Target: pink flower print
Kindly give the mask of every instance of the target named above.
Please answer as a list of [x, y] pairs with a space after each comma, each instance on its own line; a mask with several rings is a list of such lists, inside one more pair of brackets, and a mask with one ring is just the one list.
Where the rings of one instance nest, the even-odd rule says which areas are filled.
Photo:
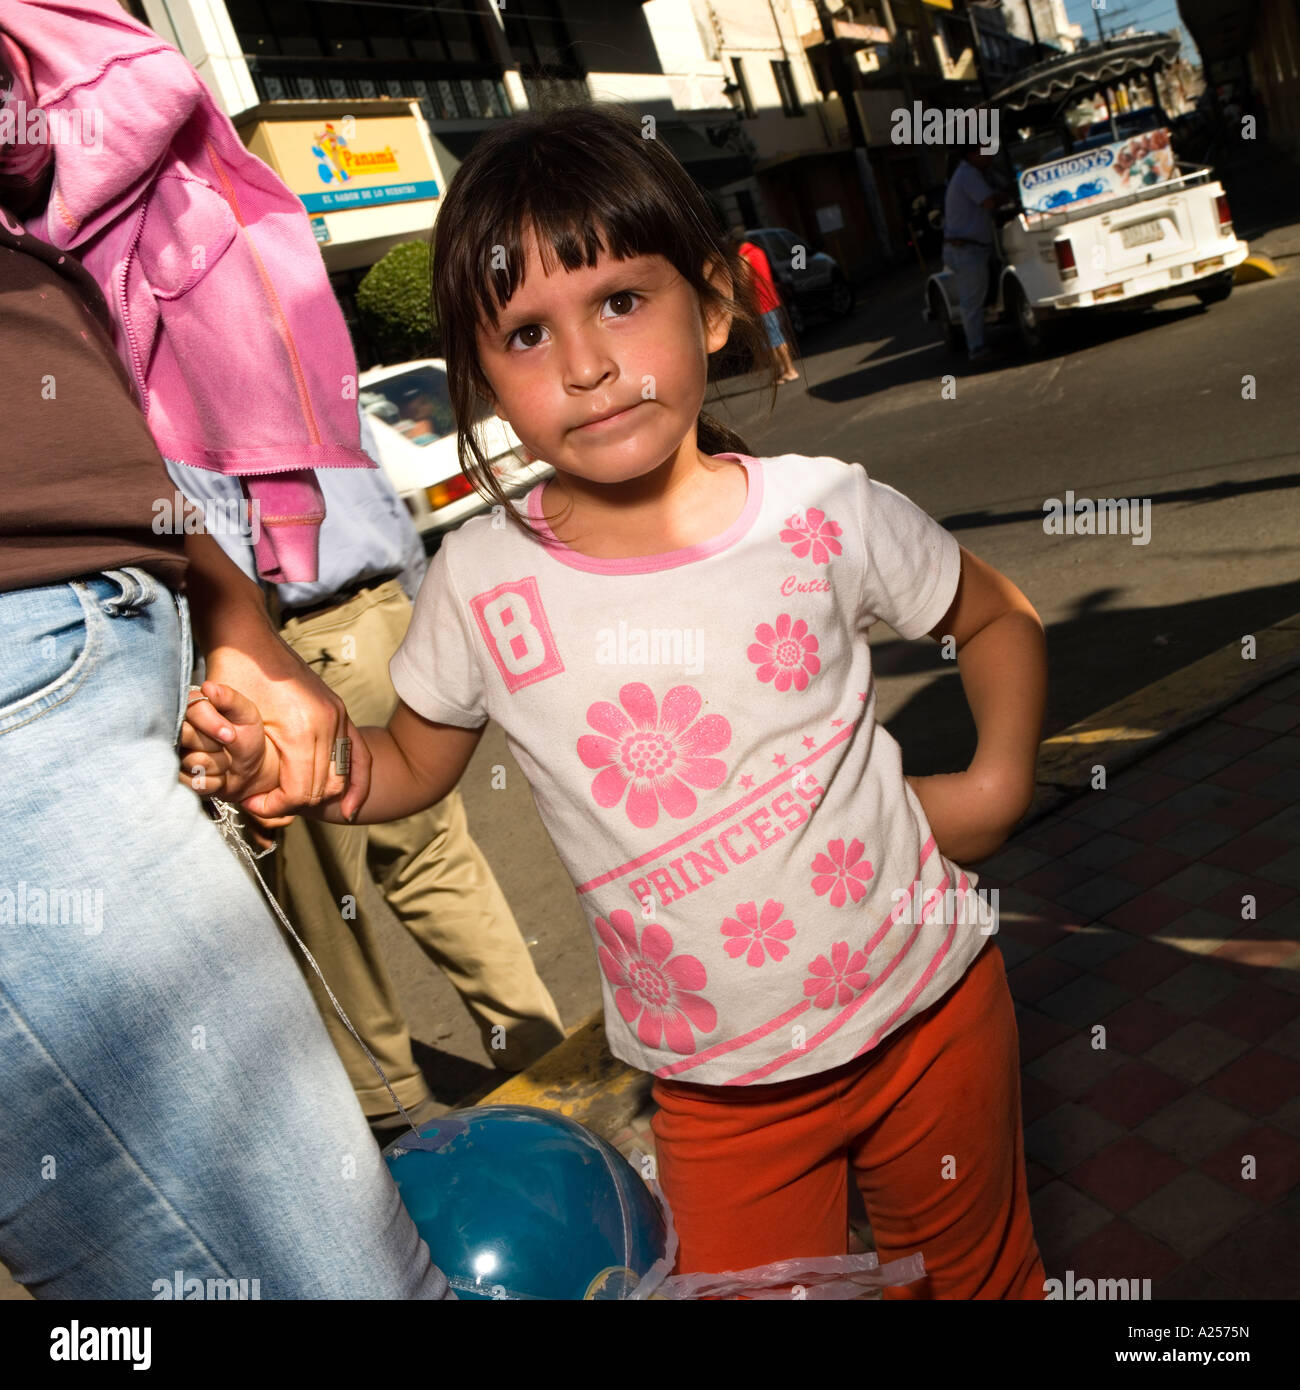
[[755, 901], [737, 904], [735, 918], [725, 918], [721, 932], [729, 938], [724, 948], [731, 959], [736, 959], [747, 952], [746, 961], [752, 967], [762, 966], [767, 954], [775, 961], [781, 961], [790, 951], [785, 943], [794, 937], [795, 929], [789, 919], [781, 920], [785, 905], [769, 898], [765, 903], [760, 916]]
[[617, 806], [628, 787], [627, 814], [633, 824], [642, 829], [656, 825], [660, 804], [674, 818], [686, 818], [696, 811], [697, 798], [691, 786], [713, 790], [722, 784], [728, 774], [724, 761], [709, 756], [729, 746], [732, 728], [724, 717], [713, 713], [697, 720], [703, 697], [693, 686], [682, 685], [669, 689], [659, 710], [653, 692], [642, 682], [624, 684], [619, 693], [622, 709], [607, 701], [594, 702], [587, 711], [588, 724], [599, 733], [580, 736], [576, 748], [585, 767], [600, 770], [590, 786], [595, 802], [604, 809]]
[[784, 692], [793, 686], [801, 692], [808, 687], [810, 677], [821, 670], [820, 659], [815, 655], [819, 646], [818, 639], [810, 633], [804, 619], [793, 620], [789, 614], [780, 614], [774, 626], [762, 622], [755, 630], [756, 641], [748, 647], [747, 657], [758, 666], [757, 677], [762, 682], [773, 681], [776, 690]]
[[833, 945], [830, 961], [823, 955], [818, 957], [809, 965], [810, 976], [804, 981], [804, 995], [811, 998], [815, 1007], [828, 1009], [837, 1004], [842, 1007], [850, 1003], [870, 982], [870, 976], [865, 970], [867, 959], [865, 953], [859, 950], [850, 955], [847, 941]]
[[670, 958], [673, 940], [663, 925], [651, 924], [645, 928], [639, 947], [632, 914], [625, 909], [614, 909], [607, 920], [597, 917], [594, 925], [601, 942], [597, 956], [605, 976], [615, 987], [615, 1004], [622, 1018], [630, 1025], [637, 1020], [637, 1036], [646, 1047], [660, 1048], [662, 1039], [677, 1054], [691, 1054], [697, 1049], [693, 1029], [707, 1034], [717, 1026], [716, 1009], [699, 992], [707, 983], [706, 969], [697, 958], [683, 954]]
[[809, 508], [805, 515], [795, 514], [788, 518], [780, 535], [780, 541], [792, 544], [793, 554], [799, 558], [806, 558], [810, 552], [814, 565], [828, 564], [832, 556], [841, 554], [842, 548], [837, 538], [843, 533], [839, 524], [826, 518], [824, 512], [817, 508]]
[[814, 875], [811, 885], [815, 893], [823, 897], [829, 890], [831, 904], [837, 907], [844, 906], [847, 892], [856, 904], [866, 893], [865, 882], [874, 876], [871, 862], [862, 858], [864, 846], [860, 840], [854, 838], [846, 852], [844, 839], [829, 841], [826, 852], [818, 854], [812, 864]]

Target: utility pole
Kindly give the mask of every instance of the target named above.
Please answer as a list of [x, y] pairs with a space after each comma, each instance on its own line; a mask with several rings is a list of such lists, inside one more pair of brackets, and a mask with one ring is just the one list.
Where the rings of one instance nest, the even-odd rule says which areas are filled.
[[878, 239], [887, 259], [893, 261], [894, 249], [879, 192], [869, 160], [867, 135], [854, 96], [854, 86], [834, 24], [825, 0], [815, 0], [818, 17], [827, 47], [833, 87], [840, 99], [847, 121], [859, 179]]
[[1033, 0], [1025, 0], [1026, 6], [1026, 12], [1032, 37], [1031, 62], [1036, 62], [1041, 54], [1041, 46], [1033, 11]]
[[982, 46], [974, 5], [967, 3], [965, 10], [970, 25], [972, 48], [977, 72], [985, 101], [991, 97], [992, 89], [986, 68], [984, 51]]

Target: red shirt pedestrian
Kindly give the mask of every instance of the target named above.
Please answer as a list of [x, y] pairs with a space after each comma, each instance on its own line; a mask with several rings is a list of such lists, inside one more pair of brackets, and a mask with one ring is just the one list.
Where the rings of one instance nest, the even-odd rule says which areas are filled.
[[739, 254], [749, 262], [752, 270], [756, 293], [758, 313], [762, 314], [781, 307], [781, 301], [774, 282], [768, 258], [762, 249], [752, 242], [744, 241], [739, 247]]

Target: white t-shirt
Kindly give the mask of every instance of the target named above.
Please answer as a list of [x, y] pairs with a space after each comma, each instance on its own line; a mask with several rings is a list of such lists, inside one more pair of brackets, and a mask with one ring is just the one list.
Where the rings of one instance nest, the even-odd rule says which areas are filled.
[[[631, 559], [591, 559], [553, 539], [533, 541], [500, 515], [475, 517], [443, 541], [416, 600], [411, 626], [390, 667], [396, 692], [416, 711], [433, 721], [471, 728], [497, 719], [589, 919], [601, 973], [607, 1035], [614, 1055], [659, 1077], [706, 1084], [772, 1083], [829, 1070], [859, 1056], [951, 990], [985, 943], [973, 891], [978, 880], [940, 855], [918, 800], [904, 781], [899, 745], [874, 719], [875, 691], [866, 632], [879, 617], [908, 639], [936, 628], [955, 596], [961, 567], [958, 542], [914, 503], [854, 463], [795, 455], [759, 459], [728, 453], [747, 467], [748, 499], [737, 521], [710, 541], [665, 554]], [[541, 484], [515, 505], [539, 523]]]
[[944, 226], [944, 237], [967, 239], [989, 246], [993, 243], [994, 229], [992, 212], [981, 204], [995, 192], [976, 167], [963, 157], [950, 179], [945, 197]]

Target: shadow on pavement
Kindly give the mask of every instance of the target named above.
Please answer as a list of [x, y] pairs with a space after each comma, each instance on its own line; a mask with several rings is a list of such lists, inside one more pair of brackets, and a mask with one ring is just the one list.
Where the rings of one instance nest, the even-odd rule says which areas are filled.
[[[1049, 690], [1042, 737], [1047, 738], [1091, 714], [1196, 661], [1253, 630], [1269, 626], [1300, 610], [1300, 581], [1193, 601], [1165, 610], [1108, 607], [1122, 591], [1110, 587], [1080, 596], [1071, 618], [1047, 625]], [[975, 750], [976, 736], [955, 661], [943, 661], [938, 644], [891, 640], [871, 645], [875, 677], [942, 672], [944, 677], [929, 683], [886, 721], [886, 728], [904, 750], [904, 766], [910, 776], [949, 772], [968, 766]], [[1140, 663], [1131, 658], [1135, 648], [1148, 654]]]

